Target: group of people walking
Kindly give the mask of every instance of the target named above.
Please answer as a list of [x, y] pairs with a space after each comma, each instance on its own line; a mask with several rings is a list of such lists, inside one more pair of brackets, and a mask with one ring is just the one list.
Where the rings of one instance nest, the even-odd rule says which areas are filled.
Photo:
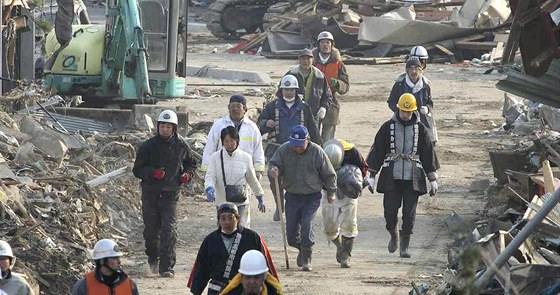
[[[216, 206], [218, 228], [210, 233], [202, 242], [187, 285], [193, 294], [202, 294], [207, 287], [209, 294], [282, 294], [282, 289], [266, 243], [261, 235], [251, 229], [250, 199], [254, 194], [260, 212], [266, 212], [261, 178], [266, 172], [275, 200], [274, 221], [279, 221], [285, 213], [287, 243], [298, 250], [296, 263], [303, 271], [311, 271], [315, 238], [312, 223], [320, 207], [324, 234], [336, 247], [336, 261], [344, 268], [349, 268], [355, 238], [358, 234], [357, 217], [358, 198], [364, 188], [383, 194], [384, 215], [389, 236], [388, 251], [393, 254], [398, 248], [400, 257], [410, 258], [409, 243], [413, 231], [418, 198], [425, 194], [435, 195], [438, 191], [437, 174], [439, 163], [434, 149], [437, 139], [429, 80], [423, 76], [428, 56], [424, 47], [416, 46], [405, 64], [406, 72], [397, 78], [387, 101], [394, 115], [379, 128], [367, 156], [363, 156], [354, 144], [335, 137], [341, 109], [340, 96], [349, 91], [349, 77], [332, 34], [325, 31], [318, 35], [316, 48], [302, 50], [299, 56], [299, 65], [286, 73], [280, 81], [276, 99], [266, 104], [256, 123], [247, 118], [247, 99], [240, 95], [230, 96], [227, 115], [216, 120], [209, 133], [200, 164], [184, 139], [177, 134], [178, 118], [174, 111], [166, 110], [160, 114], [157, 124], [157, 134], [140, 145], [133, 170], [134, 175], [141, 180], [145, 251], [151, 272], [165, 278], [173, 278], [177, 243], [177, 208], [180, 187], [191, 182], [195, 168], [205, 171], [205, 191], [207, 200]], [[96, 268], [75, 285], [73, 294], [139, 294], [136, 285], [122, 270], [119, 259], [122, 255], [114, 241], [105, 239], [95, 245], [93, 255]], [[398, 211], [402, 206], [402, 227], [398, 229]], [[0, 263], [4, 257], [0, 241]], [[3, 277], [7, 271], [1, 262]], [[0, 289], [5, 281], [0, 280]]]

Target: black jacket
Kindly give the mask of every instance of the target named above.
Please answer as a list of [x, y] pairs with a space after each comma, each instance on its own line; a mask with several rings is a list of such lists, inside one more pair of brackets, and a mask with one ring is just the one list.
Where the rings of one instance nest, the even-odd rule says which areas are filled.
[[[166, 140], [157, 135], [144, 142], [141, 146], [138, 151], [133, 170], [134, 175], [142, 180], [142, 190], [149, 192], [178, 191], [181, 185], [180, 177], [182, 173], [187, 172], [193, 175], [197, 166], [197, 162], [187, 142], [180, 136], [175, 135], [171, 140]], [[165, 172], [164, 179], [160, 180], [154, 179], [153, 174], [156, 168], [162, 168]]]
[[[392, 119], [384, 123], [376, 134], [375, 139], [366, 160], [371, 174], [373, 177], [381, 168], [381, 172], [377, 183], [377, 192], [382, 193], [395, 190], [395, 182], [393, 178], [394, 160], [387, 161], [387, 157], [391, 152], [391, 137], [395, 138], [397, 135], [391, 135], [391, 125], [394, 121], [397, 124], [402, 124], [395, 113]], [[425, 126], [419, 120], [415, 112], [409, 125], [418, 125], [418, 143], [416, 155], [423, 166], [419, 167], [414, 163], [412, 163], [412, 181], [413, 189], [422, 195], [427, 193], [427, 189], [426, 176], [431, 181], [437, 179], [437, 158], [431, 141], [429, 137]], [[414, 134], [411, 132], [404, 135], [412, 142]], [[397, 153], [402, 152], [397, 150]]]
[[[230, 254], [223, 243], [221, 230], [217, 229], [206, 237], [201, 245], [194, 265], [190, 276], [188, 285], [193, 294], [202, 294], [202, 293], [210, 280], [216, 280], [225, 283], [224, 286], [229, 282], [224, 282], [223, 274]], [[232, 279], [238, 272], [242, 255], [249, 250], [260, 250], [266, 258], [265, 248], [259, 234], [252, 230], [240, 226], [238, 229], [242, 235], [234, 260], [232, 269], [229, 276], [228, 281]]]

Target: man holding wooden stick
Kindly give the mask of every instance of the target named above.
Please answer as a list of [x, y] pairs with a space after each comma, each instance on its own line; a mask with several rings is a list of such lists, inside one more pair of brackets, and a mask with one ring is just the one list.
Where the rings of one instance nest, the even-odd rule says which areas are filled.
[[325, 188], [329, 204], [334, 202], [336, 190], [336, 173], [327, 156], [321, 147], [309, 141], [309, 133], [306, 127], [302, 125], [296, 125], [291, 129], [290, 140], [279, 147], [270, 161], [269, 172], [273, 178], [281, 178], [282, 188], [285, 189], [286, 222], [287, 240], [289, 245], [299, 250], [297, 264], [305, 271], [312, 270], [311, 261], [314, 242], [314, 235], [312, 225], [312, 221], [316, 214], [321, 202], [321, 190]]

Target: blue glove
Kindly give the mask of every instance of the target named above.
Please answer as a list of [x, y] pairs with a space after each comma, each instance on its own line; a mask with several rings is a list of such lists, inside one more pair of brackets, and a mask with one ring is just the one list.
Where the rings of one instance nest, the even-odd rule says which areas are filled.
[[263, 198], [262, 194], [261, 196], [256, 196], [256, 197], [258, 201], [258, 207], [259, 211], [263, 213], [266, 212], [266, 208], [264, 204]]
[[206, 191], [207, 200], [210, 202], [214, 202], [215, 200], [215, 191], [214, 187], [210, 186], [208, 187], [207, 187], [205, 191]]

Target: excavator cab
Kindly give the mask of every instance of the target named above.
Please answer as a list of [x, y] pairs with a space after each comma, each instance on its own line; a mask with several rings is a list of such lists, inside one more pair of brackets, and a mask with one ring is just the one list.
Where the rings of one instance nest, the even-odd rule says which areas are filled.
[[185, 0], [107, 0], [106, 25], [81, 25], [72, 26], [73, 32], [71, 41], [65, 46], [58, 44], [54, 31], [48, 34], [46, 44], [47, 58], [53, 58], [53, 66], [45, 71], [44, 87], [61, 95], [81, 95], [84, 101], [101, 102], [108, 100], [116, 100], [143, 103], [151, 102], [161, 99], [181, 97], [185, 94], [187, 10]]
[[184, 96], [185, 92], [186, 58], [186, 48], [187, 44], [186, 39], [187, 17], [186, 1], [182, 0], [140, 0], [140, 17], [144, 33], [144, 39], [148, 54], [148, 61], [149, 83], [153, 97], [175, 98]]

